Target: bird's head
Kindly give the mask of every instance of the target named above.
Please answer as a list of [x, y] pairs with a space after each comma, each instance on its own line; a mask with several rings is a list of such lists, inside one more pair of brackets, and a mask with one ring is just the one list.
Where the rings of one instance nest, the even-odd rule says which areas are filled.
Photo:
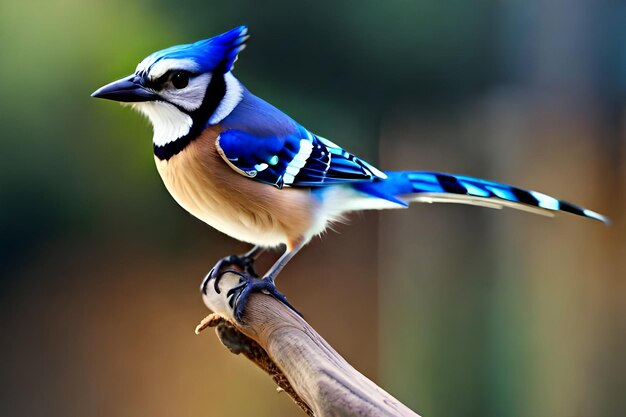
[[249, 36], [247, 27], [240, 26], [215, 37], [188, 44], [174, 46], [151, 54], [139, 63], [134, 73], [104, 86], [94, 92], [92, 96], [131, 104], [136, 109], [147, 115], [153, 124], [155, 146], [164, 146], [192, 133], [192, 129], [201, 131], [209, 125], [217, 124], [232, 111], [241, 99], [243, 88], [231, 73], [239, 52], [245, 48], [245, 43]]

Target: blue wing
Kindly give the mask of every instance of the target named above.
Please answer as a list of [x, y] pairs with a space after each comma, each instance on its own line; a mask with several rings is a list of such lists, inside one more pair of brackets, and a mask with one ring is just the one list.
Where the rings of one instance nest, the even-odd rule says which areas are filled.
[[312, 134], [302, 127], [298, 127], [294, 132], [283, 136], [260, 137], [240, 130], [233, 129], [222, 132], [216, 142], [218, 151], [222, 157], [234, 170], [247, 177], [281, 188], [285, 186], [317, 187], [343, 183], [364, 182], [387, 178], [385, 174], [366, 162], [356, 157], [330, 141]]

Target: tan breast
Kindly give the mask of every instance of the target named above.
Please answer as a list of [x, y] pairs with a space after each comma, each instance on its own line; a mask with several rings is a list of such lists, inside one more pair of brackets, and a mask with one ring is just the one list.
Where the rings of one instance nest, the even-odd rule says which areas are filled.
[[291, 246], [303, 239], [310, 239], [309, 231], [313, 225], [315, 212], [319, 209], [317, 201], [307, 189], [289, 188], [279, 189], [247, 178], [233, 171], [217, 153], [215, 141], [220, 132], [219, 128], [209, 128], [200, 137], [193, 141], [182, 151], [166, 161], [155, 158], [157, 168], [169, 192], [182, 207], [196, 217], [218, 230], [239, 240], [266, 246], [274, 246], [284, 243]]

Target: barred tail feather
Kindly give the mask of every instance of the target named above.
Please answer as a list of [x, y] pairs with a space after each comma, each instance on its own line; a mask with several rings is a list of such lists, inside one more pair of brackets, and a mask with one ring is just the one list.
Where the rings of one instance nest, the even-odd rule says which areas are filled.
[[358, 190], [379, 198], [395, 201], [399, 198], [409, 202], [446, 203], [453, 203], [474, 205], [495, 208], [509, 207], [547, 216], [552, 216], [559, 211], [566, 212], [600, 221], [607, 224], [611, 222], [608, 218], [595, 212], [535, 191], [526, 190], [516, 187], [466, 176], [429, 172], [387, 172], [388, 179], [371, 183], [354, 185]]

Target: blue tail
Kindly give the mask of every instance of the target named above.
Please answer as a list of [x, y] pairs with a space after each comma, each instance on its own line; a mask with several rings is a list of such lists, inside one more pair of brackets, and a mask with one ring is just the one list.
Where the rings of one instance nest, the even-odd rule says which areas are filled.
[[606, 217], [595, 212], [535, 191], [524, 190], [520, 188], [471, 177], [431, 172], [406, 172], [386, 172], [388, 179], [372, 182], [354, 184], [354, 188], [369, 195], [403, 205], [408, 205], [409, 202], [442, 202], [468, 204], [496, 208], [509, 207], [546, 215], [553, 215], [553, 212], [562, 211], [597, 220], [609, 224], [610, 220]]

